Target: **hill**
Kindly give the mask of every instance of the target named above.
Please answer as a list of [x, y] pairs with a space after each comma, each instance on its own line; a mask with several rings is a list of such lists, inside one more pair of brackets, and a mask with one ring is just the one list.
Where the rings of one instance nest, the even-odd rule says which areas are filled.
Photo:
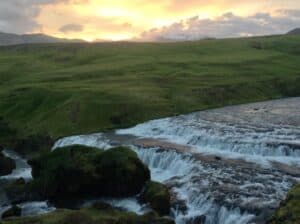
[[81, 40], [74, 40], [57, 38], [50, 36], [42, 34], [27, 34], [21, 35], [6, 33], [0, 32], [0, 46], [7, 45], [27, 44], [40, 43], [55, 43], [74, 42], [84, 42]]
[[128, 126], [151, 119], [228, 105], [292, 96], [300, 96], [300, 36], [284, 36], [246, 38], [242, 39], [210, 40], [191, 42], [169, 43], [136, 43], [60, 44], [42, 44], [10, 46], [0, 47], [0, 116], [12, 126], [18, 130], [20, 135], [27, 135], [35, 133], [48, 133], [55, 138], [75, 134], [95, 132]]
[[297, 29], [292, 30], [286, 34], [290, 35], [300, 35], [300, 28], [295, 28]]

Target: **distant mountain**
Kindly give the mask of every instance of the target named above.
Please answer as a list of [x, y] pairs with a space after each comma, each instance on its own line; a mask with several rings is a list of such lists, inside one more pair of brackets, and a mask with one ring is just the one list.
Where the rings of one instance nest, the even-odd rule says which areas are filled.
[[11, 45], [25, 44], [38, 43], [71, 43], [84, 42], [83, 40], [71, 39], [56, 38], [54, 37], [42, 34], [29, 34], [19, 35], [15, 34], [7, 33], [0, 32], [0, 46]]
[[286, 34], [293, 35], [300, 35], [300, 28], [295, 28], [297, 29], [292, 30]]

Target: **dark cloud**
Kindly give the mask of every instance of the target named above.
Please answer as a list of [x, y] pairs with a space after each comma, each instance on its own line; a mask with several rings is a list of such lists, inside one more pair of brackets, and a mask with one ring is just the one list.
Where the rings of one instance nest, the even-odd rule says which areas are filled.
[[83, 31], [83, 26], [79, 24], [67, 24], [63, 26], [59, 29], [59, 31], [64, 33], [75, 32], [79, 32]]
[[173, 24], [172, 25], [157, 29], [152, 29], [141, 34], [141, 38], [145, 40], [163, 40], [167, 39], [174, 40], [194, 40], [209, 37], [222, 38], [259, 35], [282, 34], [296, 27], [300, 27], [300, 10], [278, 10], [276, 17], [268, 13], [257, 13], [251, 16], [244, 17], [236, 15], [232, 13], [227, 13], [214, 19], [201, 19], [196, 16]]
[[40, 12], [40, 8], [42, 5], [60, 2], [67, 2], [70, 0], [0, 0], [0, 31], [18, 33], [30, 32], [36, 29], [40, 29], [41, 25], [36, 22], [36, 18]]

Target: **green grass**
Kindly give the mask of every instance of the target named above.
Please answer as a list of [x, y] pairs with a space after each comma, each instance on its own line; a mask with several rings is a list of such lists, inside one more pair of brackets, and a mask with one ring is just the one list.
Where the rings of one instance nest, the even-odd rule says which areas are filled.
[[212, 40], [194, 42], [172, 43], [114, 43], [92, 44], [52, 44], [0, 47], [0, 115], [11, 125], [19, 130], [21, 135], [40, 133], [48, 133], [55, 138], [75, 134], [103, 131], [111, 129], [130, 126], [146, 120], [227, 105], [300, 95], [300, 36], [276, 36], [242, 39]]
[[299, 224], [300, 222], [300, 184], [294, 186], [289, 192], [286, 200], [282, 202], [280, 206], [275, 213], [271, 219], [268, 223], [269, 224], [283, 224], [281, 223], [288, 224]]

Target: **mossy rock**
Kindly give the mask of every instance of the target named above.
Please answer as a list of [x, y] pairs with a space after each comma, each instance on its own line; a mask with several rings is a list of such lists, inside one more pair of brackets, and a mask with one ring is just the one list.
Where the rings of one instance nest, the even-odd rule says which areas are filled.
[[43, 224], [96, 224], [156, 224], [176, 224], [172, 219], [159, 217], [156, 213], [151, 213], [140, 216], [134, 213], [127, 212], [121, 211], [114, 209], [109, 210], [105, 209], [104, 210], [95, 208], [86, 208], [78, 210], [57, 210], [54, 212], [49, 214], [33, 217], [25, 217], [6, 220], [0, 224], [30, 224], [34, 223]]
[[157, 212], [161, 215], [169, 215], [170, 209], [170, 194], [168, 188], [164, 185], [160, 183], [151, 181], [150, 181], [146, 183], [144, 190], [142, 194], [142, 200], [148, 203], [153, 210]]
[[6, 157], [1, 151], [0, 153], [0, 176], [9, 175], [16, 167], [15, 161], [13, 159]]
[[131, 196], [140, 192], [145, 184], [150, 178], [150, 171], [138, 158], [135, 152], [127, 148], [121, 147], [111, 149], [106, 151], [84, 146], [72, 146], [57, 149], [50, 153], [46, 153], [30, 161], [29, 162], [33, 169], [32, 173], [34, 178], [32, 185], [43, 194], [47, 198], [75, 197], [94, 196]]
[[110, 204], [103, 202], [97, 202], [93, 204], [92, 207], [93, 208], [104, 211], [106, 210], [109, 211], [115, 210], [114, 209]]
[[279, 208], [276, 211], [273, 216], [267, 223], [270, 224], [283, 224], [281, 223], [288, 224], [299, 224], [300, 222], [300, 184], [298, 184], [290, 190], [287, 196], [286, 200], [281, 203]]
[[29, 158], [35, 155], [37, 155], [43, 152], [49, 152], [54, 144], [56, 142], [49, 135], [37, 134], [35, 135], [31, 135], [24, 138], [15, 138], [9, 145], [13, 150], [26, 157]]
[[27, 201], [38, 201], [43, 199], [43, 198], [35, 188], [34, 190], [32, 183], [28, 183], [22, 178], [20, 178], [15, 181], [10, 183], [5, 186], [4, 185], [4, 190], [8, 199], [12, 202], [10, 203], [21, 203]]
[[21, 208], [15, 205], [13, 205], [13, 206], [2, 214], [2, 218], [4, 219], [12, 217], [17, 217], [21, 216], [22, 211]]
[[9, 148], [28, 158], [44, 151], [50, 151], [50, 150], [53, 145], [55, 141], [50, 135], [38, 132], [38, 134], [24, 135], [20, 135], [21, 131], [14, 128], [5, 120], [1, 117], [0, 118], [0, 145], [6, 148]]

